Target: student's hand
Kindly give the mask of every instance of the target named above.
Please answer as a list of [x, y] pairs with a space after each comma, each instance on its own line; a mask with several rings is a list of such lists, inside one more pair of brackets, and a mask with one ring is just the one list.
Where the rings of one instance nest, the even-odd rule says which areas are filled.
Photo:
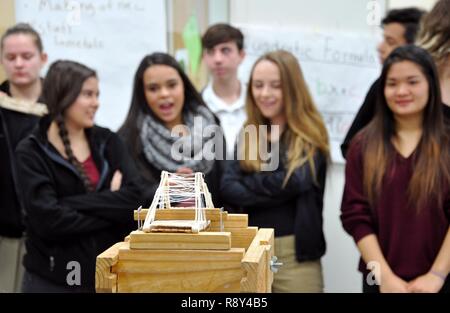
[[177, 169], [176, 173], [179, 174], [192, 174], [193, 172], [194, 171], [190, 168], [186, 167], [181, 167]]
[[409, 292], [418, 293], [438, 293], [444, 284], [444, 280], [436, 275], [430, 272], [429, 272], [425, 274], [424, 274], [409, 282], [408, 286], [408, 290]]
[[381, 280], [380, 288], [380, 292], [383, 293], [405, 293], [409, 292], [408, 287], [408, 283], [396, 275], [392, 273], [388, 275], [384, 275]]
[[114, 192], [115, 191], [119, 190], [121, 186], [122, 180], [122, 173], [118, 170], [116, 170], [112, 178], [110, 186], [110, 190]]

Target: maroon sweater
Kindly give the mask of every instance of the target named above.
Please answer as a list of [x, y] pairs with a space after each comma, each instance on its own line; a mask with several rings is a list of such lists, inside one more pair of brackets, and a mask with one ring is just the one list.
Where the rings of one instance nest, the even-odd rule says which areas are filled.
[[[407, 204], [407, 188], [413, 172], [413, 165], [414, 153], [406, 159], [397, 152], [395, 157], [384, 178], [380, 197], [376, 207], [372, 209], [369, 205], [363, 189], [363, 161], [361, 140], [353, 140], [347, 155], [346, 176], [345, 186], [341, 209], [341, 218], [344, 228], [354, 239], [356, 243], [364, 237], [370, 234], [376, 234], [383, 254], [394, 273], [403, 279], [410, 280], [429, 271], [441, 247], [449, 227], [450, 209], [450, 190], [445, 191], [443, 207], [438, 207], [429, 203], [418, 211]], [[360, 272], [367, 272], [365, 265], [361, 258], [359, 268]]]

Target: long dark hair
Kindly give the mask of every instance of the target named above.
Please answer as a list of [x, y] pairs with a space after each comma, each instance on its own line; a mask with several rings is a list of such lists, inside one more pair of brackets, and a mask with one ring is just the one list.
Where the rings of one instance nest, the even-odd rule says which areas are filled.
[[410, 61], [418, 66], [426, 78], [429, 88], [428, 101], [423, 113], [423, 132], [414, 156], [414, 171], [408, 189], [410, 204], [419, 209], [431, 201], [441, 206], [444, 189], [450, 181], [449, 128], [444, 122], [443, 109], [440, 91], [438, 74], [432, 58], [429, 53], [423, 49], [413, 45], [407, 45], [395, 49], [385, 61], [380, 79], [380, 87], [378, 91], [375, 117], [362, 132], [364, 139], [363, 143], [364, 159], [364, 188], [370, 202], [373, 206], [379, 196], [383, 179], [389, 166], [393, 160], [395, 149], [390, 141], [395, 134], [395, 120], [392, 112], [388, 107], [384, 93], [384, 89], [389, 71], [393, 64], [404, 61]]
[[84, 82], [89, 78], [97, 76], [95, 71], [82, 64], [72, 61], [60, 60], [53, 63], [50, 67], [44, 80], [41, 101], [47, 105], [51, 119], [57, 123], [59, 130], [59, 135], [64, 145], [65, 152], [70, 163], [74, 165], [81, 177], [86, 190], [90, 192], [94, 189], [84, 169], [80, 163], [75, 157], [73, 153], [65, 124], [64, 116], [67, 109], [75, 102], [81, 91]]
[[[150, 67], [156, 65], [164, 65], [169, 66], [175, 69], [181, 77], [184, 87], [184, 94], [185, 102], [183, 107], [183, 111], [189, 111], [196, 112], [198, 105], [205, 105], [204, 101], [179, 64], [173, 57], [165, 53], [157, 52], [146, 56], [142, 59], [134, 77], [134, 82], [131, 102], [129, 111], [124, 123], [120, 128], [118, 132], [124, 139], [134, 141], [139, 137], [140, 126], [139, 123], [140, 117], [146, 114], [150, 114], [157, 120], [158, 120], [149, 107], [146, 100], [144, 90], [144, 72]], [[132, 152], [134, 156], [138, 155], [140, 151], [139, 145], [135, 144]]]

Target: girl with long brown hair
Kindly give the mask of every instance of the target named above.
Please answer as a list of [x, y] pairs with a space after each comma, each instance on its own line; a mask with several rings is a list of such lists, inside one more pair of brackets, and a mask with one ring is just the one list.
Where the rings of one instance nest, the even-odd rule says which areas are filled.
[[[325, 184], [326, 168], [329, 152], [328, 135], [323, 121], [310, 95], [297, 60], [293, 54], [280, 50], [265, 54], [254, 63], [248, 88], [246, 103], [247, 119], [237, 148], [239, 160], [230, 161], [226, 168], [221, 185], [222, 196], [235, 207], [249, 214], [249, 224], [261, 227], [275, 228], [275, 253], [284, 265], [274, 277], [273, 292], [323, 292], [323, 282], [320, 258], [325, 254], [325, 243], [322, 226], [323, 193]], [[267, 152], [262, 146], [270, 146], [271, 150]]]
[[450, 286], [447, 276], [450, 269], [450, 233], [449, 229], [450, 207], [450, 156], [449, 127], [444, 121], [438, 75], [432, 57], [424, 50], [416, 46], [408, 45], [394, 49], [385, 62], [380, 80], [376, 115], [371, 123], [358, 134], [352, 142], [347, 156], [346, 178], [341, 217], [345, 230], [352, 235], [362, 255], [359, 270], [364, 273], [363, 292], [436, 292], [442, 289], [448, 291]]

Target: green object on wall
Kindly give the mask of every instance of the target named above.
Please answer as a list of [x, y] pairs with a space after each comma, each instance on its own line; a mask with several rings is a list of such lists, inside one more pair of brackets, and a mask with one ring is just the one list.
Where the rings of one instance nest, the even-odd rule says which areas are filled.
[[185, 26], [183, 30], [183, 42], [188, 52], [189, 63], [191, 72], [192, 74], [196, 75], [199, 69], [200, 62], [202, 49], [201, 44], [201, 38], [197, 20], [196, 16], [192, 15], [189, 19]]

